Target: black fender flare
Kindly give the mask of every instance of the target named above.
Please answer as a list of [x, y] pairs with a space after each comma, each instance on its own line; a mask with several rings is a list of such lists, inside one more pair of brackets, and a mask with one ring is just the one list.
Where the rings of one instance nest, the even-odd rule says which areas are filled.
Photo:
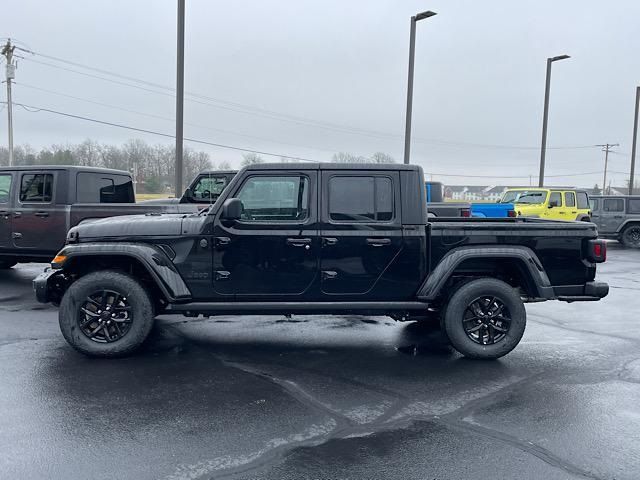
[[[66, 245], [58, 254], [66, 256], [65, 264], [71, 261], [82, 257], [103, 256], [112, 256], [127, 257], [137, 260], [149, 273], [167, 300], [171, 302], [191, 299], [191, 293], [175, 266], [163, 250], [156, 246], [148, 244], [123, 242], [119, 243], [98, 242], [94, 243]], [[64, 271], [64, 263], [61, 270]]]
[[464, 261], [475, 258], [509, 258], [520, 262], [524, 267], [537, 291], [536, 298], [549, 299], [555, 298], [554, 290], [542, 265], [534, 251], [525, 246], [464, 246], [453, 249], [446, 254], [422, 284], [417, 293], [417, 299], [424, 301], [432, 301], [438, 297], [446, 283], [459, 265]]

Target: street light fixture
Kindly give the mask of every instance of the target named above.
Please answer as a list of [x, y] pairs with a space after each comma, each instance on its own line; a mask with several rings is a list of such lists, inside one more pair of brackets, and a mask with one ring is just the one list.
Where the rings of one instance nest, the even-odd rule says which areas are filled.
[[553, 62], [570, 58], [569, 54], [552, 57], [547, 59], [545, 94], [544, 105], [543, 122], [541, 148], [539, 182], [539, 187], [543, 187], [544, 181], [545, 160], [546, 152], [547, 130], [548, 115], [551, 72], [551, 67]]
[[436, 15], [436, 13], [431, 11], [426, 11], [417, 14], [411, 17], [410, 26], [410, 38], [409, 55], [408, 78], [407, 99], [406, 116], [405, 135], [404, 158], [404, 164], [409, 164], [412, 111], [413, 91], [414, 64], [415, 50], [415, 34], [417, 21], [419, 21]]

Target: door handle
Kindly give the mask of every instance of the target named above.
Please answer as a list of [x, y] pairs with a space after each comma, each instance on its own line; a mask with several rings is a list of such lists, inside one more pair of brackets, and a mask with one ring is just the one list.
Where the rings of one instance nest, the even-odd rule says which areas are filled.
[[307, 250], [310, 245], [311, 245], [312, 241], [311, 238], [287, 238], [286, 242], [288, 246], [289, 245], [297, 247], [307, 247]]
[[366, 243], [371, 246], [376, 247], [384, 246], [392, 244], [391, 243], [391, 239], [387, 238], [367, 238]]
[[216, 246], [224, 246], [230, 244], [231, 239], [228, 237], [215, 237], [214, 241]]
[[21, 218], [22, 214], [21, 212], [14, 212], [14, 218]]
[[17, 232], [13, 232], [12, 234], [12, 238], [15, 239], [21, 239], [23, 235], [21, 233]]
[[34, 215], [38, 217], [44, 218], [49, 216], [49, 213], [45, 211], [39, 211], [41, 212], [36, 212]]
[[230, 275], [230, 272], [226, 271], [216, 271], [215, 274], [215, 280], [220, 281], [229, 279]]
[[337, 278], [338, 275], [337, 272], [333, 271], [322, 271], [322, 279], [324, 280], [328, 280]]
[[324, 247], [325, 246], [332, 246], [337, 244], [338, 243], [338, 239], [336, 238], [330, 237], [326, 237], [322, 239]]

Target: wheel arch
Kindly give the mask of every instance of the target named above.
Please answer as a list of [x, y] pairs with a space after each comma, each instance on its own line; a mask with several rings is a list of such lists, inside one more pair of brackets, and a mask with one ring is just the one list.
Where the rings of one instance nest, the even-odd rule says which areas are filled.
[[88, 273], [102, 269], [122, 270], [133, 274], [158, 293], [167, 301], [186, 300], [191, 299], [191, 293], [174, 265], [162, 250], [152, 245], [129, 243], [131, 244], [79, 244], [66, 246], [59, 254], [67, 257], [60, 271], [71, 276], [83, 276]]
[[455, 283], [482, 277], [495, 278], [504, 281], [515, 288], [522, 288], [528, 297], [535, 299], [550, 299], [554, 297], [553, 288], [538, 256], [529, 248], [524, 246], [490, 247], [474, 247], [460, 247], [452, 250], [446, 255], [442, 259], [431, 273], [425, 280], [418, 291], [417, 296], [419, 300], [434, 302], [447, 293]]

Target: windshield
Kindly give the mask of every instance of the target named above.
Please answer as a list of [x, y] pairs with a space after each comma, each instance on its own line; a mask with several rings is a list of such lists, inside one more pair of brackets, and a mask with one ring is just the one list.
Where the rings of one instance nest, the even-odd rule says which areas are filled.
[[507, 191], [504, 195], [500, 202], [501, 203], [509, 203], [532, 204], [540, 204], [544, 202], [546, 198], [546, 192], [542, 191]]

